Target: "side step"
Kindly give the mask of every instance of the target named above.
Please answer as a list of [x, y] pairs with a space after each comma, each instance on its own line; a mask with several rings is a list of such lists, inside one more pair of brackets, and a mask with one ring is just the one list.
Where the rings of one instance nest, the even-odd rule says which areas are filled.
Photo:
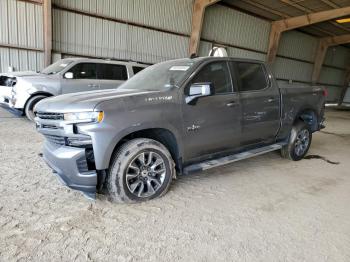
[[191, 165], [185, 168], [184, 169], [184, 174], [187, 174], [200, 171], [208, 170], [208, 169], [224, 165], [235, 162], [241, 160], [250, 158], [256, 156], [260, 155], [277, 150], [282, 148], [282, 146], [286, 144], [282, 143], [276, 143], [278, 144], [273, 144], [271, 145], [258, 148], [243, 152], [237, 154], [231, 155], [224, 157], [199, 163], [197, 164]]

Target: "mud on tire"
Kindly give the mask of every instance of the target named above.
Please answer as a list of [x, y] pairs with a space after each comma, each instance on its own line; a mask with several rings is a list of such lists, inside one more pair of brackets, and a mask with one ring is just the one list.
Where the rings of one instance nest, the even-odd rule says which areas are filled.
[[110, 200], [114, 202], [122, 202], [129, 203], [146, 201], [163, 196], [168, 190], [175, 172], [175, 165], [170, 153], [164, 145], [152, 139], [138, 138], [129, 141], [125, 143], [117, 150], [113, 156], [108, 173], [106, 182]]

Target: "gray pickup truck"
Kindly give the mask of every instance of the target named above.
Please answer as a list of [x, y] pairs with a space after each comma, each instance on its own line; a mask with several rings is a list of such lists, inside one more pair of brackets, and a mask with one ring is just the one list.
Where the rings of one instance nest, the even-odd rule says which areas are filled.
[[282, 156], [294, 160], [300, 160], [305, 156], [310, 146], [313, 132], [320, 130], [323, 126], [324, 116], [325, 90], [320, 87], [291, 87], [279, 88], [269, 68], [263, 63], [259, 61], [229, 58], [201, 57], [203, 58], [183, 59], [164, 62], [147, 68], [115, 90], [108, 90], [57, 96], [39, 102], [35, 109], [37, 130], [45, 136], [43, 158], [64, 183], [71, 188], [82, 191], [90, 197], [100, 190], [107, 188], [111, 200], [122, 202], [135, 202], [148, 200], [161, 196], [166, 193], [173, 178], [178, 174], [186, 174], [215, 167], [276, 150], [281, 150]]

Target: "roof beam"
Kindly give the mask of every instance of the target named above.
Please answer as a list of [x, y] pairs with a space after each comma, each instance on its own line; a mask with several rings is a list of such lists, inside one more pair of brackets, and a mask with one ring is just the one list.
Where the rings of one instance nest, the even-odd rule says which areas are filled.
[[334, 46], [350, 43], [350, 34], [345, 34], [347, 35], [342, 35], [338, 36], [321, 38], [318, 47], [316, 54], [316, 55], [312, 77], [312, 83], [316, 84], [319, 80], [322, 67], [327, 51], [329, 47]]
[[[294, 7], [295, 8], [301, 11], [308, 13], [312, 13], [315, 11], [301, 5], [301, 4], [294, 2], [293, 2], [290, 0], [281, 0], [282, 2]], [[350, 32], [350, 29], [341, 25], [336, 22], [332, 21], [329, 22], [332, 24], [332, 25], [337, 27], [345, 31], [346, 31]], [[334, 8], [338, 8], [340, 7], [336, 7]]]
[[189, 49], [189, 53], [190, 55], [197, 54], [199, 46], [202, 29], [205, 12], [205, 9], [209, 6], [214, 4], [220, 1], [221, 0], [195, 0], [193, 5], [192, 24], [192, 29], [190, 38]]
[[50, 65], [52, 61], [52, 0], [44, 0], [43, 3], [43, 7], [44, 19], [43, 17], [44, 25], [44, 66], [46, 67]]
[[[246, 3], [250, 5], [258, 8], [273, 14], [281, 17], [282, 18], [290, 18], [291, 16], [285, 13], [272, 9], [271, 8], [264, 5], [263, 4], [254, 2], [250, 0], [241, 0], [241, 1]], [[316, 30], [323, 33], [323, 34], [330, 35], [336, 35], [332, 32], [330, 32], [328, 31], [323, 29], [316, 26], [314, 26], [314, 30]]]
[[267, 62], [271, 64], [274, 62], [278, 50], [280, 38], [283, 32], [310, 25], [334, 19], [340, 17], [345, 16], [350, 14], [350, 7], [341, 8], [335, 9], [313, 13], [296, 17], [289, 18], [273, 22], [272, 22], [268, 49]]

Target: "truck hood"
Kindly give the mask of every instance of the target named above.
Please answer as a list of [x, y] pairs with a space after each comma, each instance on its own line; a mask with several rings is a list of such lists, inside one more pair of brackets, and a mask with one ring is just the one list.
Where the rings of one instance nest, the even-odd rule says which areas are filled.
[[29, 88], [32, 86], [46, 86], [46, 84], [57, 78], [57, 75], [47, 75], [30, 71], [26, 71], [28, 72], [14, 72], [2, 74], [0, 76], [0, 86], [8, 86], [9, 82], [8, 79], [10, 79], [15, 82], [17, 83], [15, 88], [21, 88], [19, 89], [25, 88]]
[[32, 71], [24, 71], [22, 72], [15, 72], [5, 73], [1, 74], [1, 75], [9, 77], [16, 77], [33, 76], [42, 75], [42, 74]]
[[138, 90], [116, 89], [111, 90], [105, 90], [85, 92], [74, 93], [70, 94], [66, 94], [54, 97], [45, 99], [39, 102], [35, 107], [35, 111], [40, 112], [51, 112], [58, 113], [77, 112], [90, 111], [94, 110], [97, 105], [102, 102], [109, 100], [120, 100], [125, 97], [134, 96], [144, 95], [158, 92], [160, 91], [142, 91]]

